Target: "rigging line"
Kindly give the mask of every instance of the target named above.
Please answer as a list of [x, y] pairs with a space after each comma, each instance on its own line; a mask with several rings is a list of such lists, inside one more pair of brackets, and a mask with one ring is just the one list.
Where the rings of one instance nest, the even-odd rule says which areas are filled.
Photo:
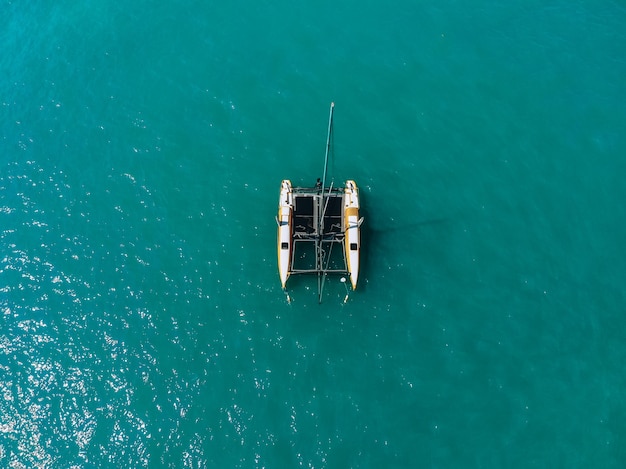
[[322, 189], [326, 188], [325, 187], [326, 176], [327, 174], [328, 159], [331, 143], [333, 124], [334, 102], [331, 102], [330, 109], [327, 141], [325, 159], [322, 184]]
[[322, 304], [321, 303], [323, 288], [324, 284], [323, 279], [323, 258], [324, 254], [320, 238], [315, 242], [319, 244], [318, 245], [317, 261], [318, 265], [317, 271], [318, 285], [318, 303]]
[[[315, 239], [315, 249], [317, 278], [318, 288], [318, 303], [321, 303], [322, 294], [323, 286], [322, 278], [324, 253], [322, 243], [323, 216], [320, 216], [320, 207], [317, 205], [316, 210], [318, 214], [318, 227]], [[323, 198], [323, 190], [322, 192], [322, 200]]]
[[[334, 235], [330, 242], [330, 246], [327, 255], [323, 248], [321, 252], [323, 257], [320, 260], [322, 265], [324, 262], [324, 256], [326, 256], [326, 263], [321, 273], [322, 277], [321, 282], [319, 289], [319, 302], [321, 303], [322, 296], [326, 278], [328, 274], [329, 265], [332, 257], [332, 253], [333, 247], [335, 243], [335, 237]], [[347, 295], [344, 302], [347, 301]], [[322, 241], [320, 244], [324, 243]]]
[[334, 130], [331, 135], [330, 151], [331, 161], [332, 159], [331, 166], [331, 180], [333, 180], [334, 182], [335, 166], [335, 161], [336, 161], [334, 149]]
[[[329, 150], [330, 150], [331, 140], [333, 125], [334, 103], [335, 102], [331, 102], [329, 116], [328, 131], [324, 167], [322, 184], [321, 197], [321, 205], [323, 209], [324, 205], [325, 187], [327, 173]], [[323, 229], [323, 212], [321, 217], [318, 220], [318, 237]]]
[[[324, 262], [323, 237], [323, 229], [324, 217], [326, 206], [324, 202], [329, 152], [330, 153], [333, 124], [334, 102], [331, 102], [329, 116], [327, 141], [326, 148], [321, 192], [320, 205], [317, 210], [318, 214], [318, 227], [316, 241], [316, 245], [317, 255], [316, 264], [318, 276], [318, 302], [321, 303], [325, 277], [325, 273], [323, 264]], [[320, 215], [320, 206], [322, 212]]]
[[331, 181], [331, 185], [329, 186], [328, 195], [329, 197], [326, 199], [325, 204], [323, 208], [322, 215], [321, 220], [322, 218], [322, 224], [321, 228], [323, 229], [323, 219], [327, 210], [327, 207], [330, 199], [330, 195], [332, 191], [332, 186], [333, 188], [334, 181]]
[[[322, 298], [325, 281], [327, 276], [327, 272], [331, 257], [332, 251], [332, 249], [334, 242], [332, 242], [331, 241], [329, 250], [328, 255], [326, 258], [326, 265], [323, 270], [322, 272], [322, 276], [321, 283], [319, 291], [319, 297], [318, 299], [320, 303]], [[322, 262], [323, 264], [323, 260], [322, 258]]]
[[328, 251], [328, 255], [326, 259], [326, 265], [324, 269], [324, 273], [327, 273], [331, 258], [333, 246], [335, 243], [332, 239], [330, 242], [330, 247]]
[[[318, 284], [318, 299], [320, 303], [322, 297], [328, 266], [330, 259], [330, 255], [332, 251], [332, 242], [328, 256], [326, 266], [324, 268], [324, 260], [325, 252], [323, 248], [324, 230], [324, 219], [328, 204], [330, 200], [330, 195], [332, 191], [333, 182], [332, 181], [328, 191], [329, 197], [325, 201], [320, 218], [318, 237], [319, 249]], [[322, 188], [322, 195], [324, 191]], [[323, 200], [323, 194], [322, 196], [322, 202]]]

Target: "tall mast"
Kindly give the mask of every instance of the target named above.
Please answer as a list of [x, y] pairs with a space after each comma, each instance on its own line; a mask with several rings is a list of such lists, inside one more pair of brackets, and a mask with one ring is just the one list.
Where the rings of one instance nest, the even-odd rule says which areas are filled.
[[325, 209], [324, 199], [325, 195], [326, 185], [326, 181], [328, 162], [331, 144], [333, 125], [334, 102], [331, 102], [328, 126], [327, 144], [326, 147], [323, 175], [321, 190], [320, 205], [320, 209], [318, 220], [318, 235], [322, 236], [323, 232], [323, 221]]
[[325, 207], [324, 198], [326, 187], [326, 180], [329, 154], [330, 152], [333, 124], [334, 102], [331, 102], [329, 116], [327, 142], [326, 149], [322, 183], [320, 201], [318, 208], [318, 224], [316, 244], [316, 266], [318, 274], [318, 302], [321, 303], [325, 277], [326, 273], [326, 267], [324, 266], [325, 254], [322, 245], [323, 239]]
[[328, 126], [328, 132], [326, 149], [323, 175], [322, 186], [322, 192], [325, 190], [326, 186], [325, 184], [327, 172], [328, 161], [330, 149], [333, 124], [334, 102], [331, 102], [330, 109], [329, 121]]

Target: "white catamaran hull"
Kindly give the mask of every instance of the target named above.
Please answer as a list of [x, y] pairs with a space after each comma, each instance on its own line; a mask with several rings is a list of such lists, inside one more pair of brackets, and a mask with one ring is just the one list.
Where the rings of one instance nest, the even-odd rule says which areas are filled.
[[283, 290], [291, 271], [291, 262], [293, 245], [292, 236], [293, 214], [293, 194], [290, 180], [283, 180], [281, 184], [281, 188], [277, 220], [278, 224], [277, 243], [278, 262], [279, 272]]
[[346, 256], [347, 268], [353, 289], [356, 289], [359, 272], [360, 238], [359, 205], [358, 187], [353, 180], [347, 180], [344, 195], [344, 223], [345, 235], [344, 239]]

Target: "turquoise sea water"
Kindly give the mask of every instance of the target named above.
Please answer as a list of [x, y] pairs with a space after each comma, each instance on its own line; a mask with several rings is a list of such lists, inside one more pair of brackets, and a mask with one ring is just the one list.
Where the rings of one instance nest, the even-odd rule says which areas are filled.
[[[2, 0], [0, 14], [0, 467], [23, 468], [162, 467], [172, 468], [619, 467], [626, 465], [626, 256], [623, 248], [626, 237], [626, 6], [622, 1], [401, 2], [229, 2], [185, 1], [170, 5], [151, 2], [21, 2]], [[335, 101], [335, 155], [329, 170], [337, 185], [354, 178], [360, 186], [363, 208], [363, 264], [359, 288], [344, 306], [344, 285], [329, 281], [322, 306], [317, 304], [315, 279], [290, 278], [291, 306], [281, 292], [275, 257], [275, 216], [280, 180], [309, 185], [321, 176], [329, 102]]]

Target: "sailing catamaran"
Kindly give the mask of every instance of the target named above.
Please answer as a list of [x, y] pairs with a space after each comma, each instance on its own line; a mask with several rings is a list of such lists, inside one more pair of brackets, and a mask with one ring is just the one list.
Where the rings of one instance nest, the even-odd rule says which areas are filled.
[[[333, 187], [333, 183], [326, 187], [328, 161], [331, 145], [333, 125], [334, 103], [331, 103], [323, 178], [317, 182], [316, 187], [292, 187], [290, 180], [282, 180], [281, 185], [277, 220], [278, 228], [277, 238], [278, 266], [282, 287], [290, 301], [286, 288], [286, 283], [291, 274], [315, 274], [318, 279], [318, 301], [321, 302], [326, 277], [330, 274], [349, 275], [352, 291], [356, 289], [359, 275], [360, 239], [360, 227], [364, 219], [359, 217], [359, 190], [354, 180], [348, 180], [343, 188]], [[344, 302], [349, 298], [347, 292]], [[342, 283], [347, 280], [342, 276]]]

